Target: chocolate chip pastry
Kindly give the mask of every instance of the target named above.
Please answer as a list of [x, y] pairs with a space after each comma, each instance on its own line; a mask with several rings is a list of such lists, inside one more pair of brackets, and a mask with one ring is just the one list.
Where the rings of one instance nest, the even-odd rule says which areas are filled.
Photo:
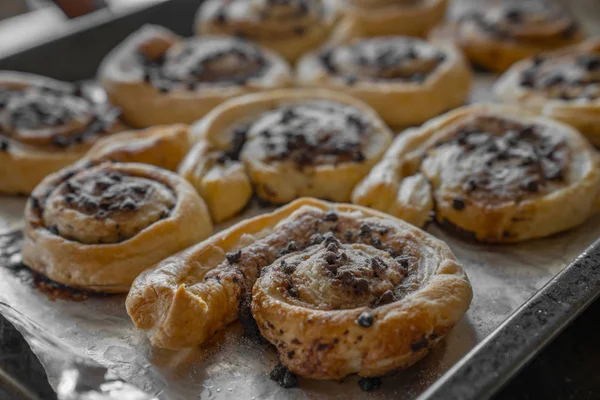
[[298, 57], [304, 53], [318, 47], [327, 40], [331, 29], [336, 19], [335, 1], [329, 0], [208, 0], [203, 3], [196, 16], [196, 32], [200, 35], [210, 34], [233, 35], [255, 42], [280, 54], [290, 62], [295, 62]]
[[126, 129], [119, 120], [120, 111], [99, 98], [86, 86], [59, 81], [36, 75], [10, 71], [0, 71], [0, 177], [0, 193], [9, 194], [29, 194], [38, 183], [46, 176], [81, 158], [98, 138]]
[[352, 38], [359, 38], [380, 36], [402, 35], [424, 37], [437, 24], [444, 19], [447, 7], [447, 0], [346, 0], [341, 8], [342, 19], [334, 33], [334, 39], [345, 40]]
[[206, 238], [212, 233], [211, 219], [205, 204], [191, 185], [176, 174], [150, 165], [131, 163], [116, 163], [107, 162], [97, 165], [75, 165], [48, 176], [32, 193], [25, 210], [26, 225], [23, 252], [23, 261], [27, 266], [57, 282], [78, 288], [109, 293], [126, 293], [134, 279], [138, 274], [166, 257]]
[[520, 106], [549, 117], [559, 120], [575, 127], [588, 137], [596, 146], [600, 146], [600, 40], [593, 39], [567, 49], [549, 53], [544, 53], [533, 58], [524, 60], [516, 64], [503, 75], [495, 84], [494, 91], [497, 98], [503, 102]]
[[188, 126], [183, 124], [173, 124], [123, 132], [104, 138], [96, 142], [80, 162], [85, 163], [91, 161], [98, 163], [103, 161], [126, 162], [132, 162], [148, 164], [170, 170], [176, 171], [180, 163], [192, 146], [189, 136]]
[[281, 204], [303, 196], [312, 196], [337, 201], [349, 201], [352, 189], [381, 157], [391, 141], [391, 132], [372, 109], [358, 100], [328, 91], [291, 89], [244, 96], [224, 103], [192, 128], [192, 135], [197, 143], [183, 161], [179, 172], [195, 186], [207, 203], [215, 221], [222, 221], [232, 216], [245, 206], [252, 194], [252, 185], [260, 198], [272, 203]]
[[514, 242], [546, 236], [569, 229], [583, 222], [596, 211], [600, 185], [599, 155], [582, 134], [570, 126], [517, 109], [504, 106], [483, 105], [460, 108], [430, 121], [420, 128], [406, 132], [397, 138], [382, 160], [356, 188], [353, 193], [353, 202], [378, 209], [402, 218], [418, 226], [425, 224], [431, 214], [441, 224], [477, 240], [487, 242]]
[[191, 123], [202, 117], [214, 107], [227, 99], [247, 93], [283, 87], [291, 85], [291, 70], [287, 63], [275, 53], [238, 38], [218, 36], [184, 39], [165, 28], [148, 24], [131, 35], [104, 59], [99, 70], [99, 78], [112, 101], [123, 109], [124, 117], [132, 126], [139, 127], [176, 123]]
[[563, 9], [555, 4], [510, 1], [492, 8], [481, 10], [473, 10], [464, 14], [456, 21], [435, 29], [431, 32], [431, 37], [437, 40], [451, 40], [461, 47], [468, 59], [478, 66], [497, 72], [503, 72], [516, 62], [539, 53], [557, 49], [577, 43], [583, 40], [583, 32], [575, 20]]
[[330, 203], [305, 197], [273, 212], [244, 221], [181, 253], [165, 260], [136, 279], [126, 301], [127, 310], [137, 328], [146, 332], [154, 346], [175, 349], [195, 346], [205, 341], [216, 332], [238, 319], [251, 331], [255, 320], [261, 334], [277, 347], [281, 362], [294, 373], [314, 379], [339, 379], [351, 373], [367, 376], [377, 376], [398, 368], [407, 367], [426, 355], [462, 317], [468, 309], [472, 296], [471, 286], [460, 264], [445, 244], [417, 228], [386, 214], [358, 206]]
[[395, 36], [391, 37], [354, 40], [347, 44], [326, 47], [320, 51], [304, 56], [299, 62], [297, 68], [298, 81], [300, 85], [327, 88], [344, 92], [360, 99], [372, 106], [389, 125], [396, 127], [405, 127], [419, 124], [436, 115], [464, 104], [469, 94], [472, 73], [469, 66], [460, 53], [451, 45], [435, 45], [416, 38]]

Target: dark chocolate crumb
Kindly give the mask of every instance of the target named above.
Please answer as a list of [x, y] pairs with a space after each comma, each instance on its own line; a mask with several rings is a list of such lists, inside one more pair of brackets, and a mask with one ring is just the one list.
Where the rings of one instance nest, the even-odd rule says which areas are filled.
[[358, 317], [356, 321], [357, 324], [363, 327], [369, 327], [373, 325], [374, 319], [373, 314], [370, 312], [366, 311], [361, 313]]
[[372, 233], [372, 229], [371, 228], [368, 224], [364, 223], [360, 225], [360, 232], [359, 236], [364, 236], [369, 235]]
[[338, 220], [338, 214], [332, 211], [328, 211], [325, 215], [324, 220], [330, 222], [334, 222]]
[[464, 209], [465, 207], [465, 203], [463, 199], [459, 198], [454, 198], [452, 204], [452, 206], [455, 210], [460, 211]]
[[416, 352], [424, 348], [427, 348], [429, 344], [429, 342], [427, 338], [423, 337], [422, 339], [418, 341], [411, 344], [411, 348], [413, 352]]
[[361, 389], [364, 391], [368, 392], [373, 391], [377, 389], [381, 386], [381, 379], [377, 377], [372, 377], [374, 378], [361, 378], [358, 383]]
[[294, 357], [295, 353], [295, 351], [293, 350], [288, 352], [287, 351], [287, 356], [290, 360], [291, 359]]
[[291, 342], [291, 343], [296, 345], [300, 345], [302, 343], [298, 340], [300, 339], [294, 338]]
[[237, 250], [239, 251], [226, 253], [226, 258], [229, 263], [229, 264], [233, 264], [237, 262], [241, 257], [241, 250]]
[[285, 388], [292, 388], [297, 386], [298, 382], [297, 376], [293, 373], [286, 367], [283, 364], [279, 363], [273, 369], [270, 373], [269, 377], [282, 387]]

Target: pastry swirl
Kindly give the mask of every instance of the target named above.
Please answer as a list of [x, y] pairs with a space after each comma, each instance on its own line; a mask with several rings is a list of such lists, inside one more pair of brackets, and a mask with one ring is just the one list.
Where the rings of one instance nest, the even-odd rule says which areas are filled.
[[592, 147], [579, 132], [570, 127], [548, 119], [535, 117], [525, 111], [499, 106], [473, 106], [456, 110], [426, 123], [424, 127], [402, 134], [390, 148], [383, 159], [357, 187], [353, 193], [353, 202], [372, 207], [400, 217], [421, 227], [433, 212], [438, 223], [452, 226], [480, 241], [493, 242], [513, 242], [546, 236], [569, 229], [585, 221], [595, 210], [595, 203], [600, 190], [599, 158]]
[[577, 22], [560, 7], [530, 3], [521, 3], [509, 2], [509, 3], [484, 10], [475, 10], [465, 14], [456, 22], [433, 31], [432, 36], [438, 39], [452, 38], [462, 48], [466, 55], [473, 63], [490, 70], [498, 72], [503, 72], [516, 62], [522, 59], [542, 52], [560, 48], [579, 42], [583, 39], [583, 34]]
[[368, 103], [380, 114], [387, 124], [397, 127], [403, 127], [420, 124], [433, 116], [463, 104], [468, 97], [471, 79], [470, 69], [460, 53], [450, 45], [435, 45], [416, 38], [394, 36], [390, 37], [354, 40], [347, 44], [327, 47], [318, 52], [306, 55], [298, 63], [298, 80], [301, 85], [328, 88], [343, 91]]
[[157, 126], [140, 130], [122, 132], [99, 140], [88, 152], [82, 162], [87, 162], [91, 161], [95, 163], [106, 161], [149, 164], [173, 171], [177, 170], [180, 163], [190, 149], [192, 144], [189, 139], [189, 130], [187, 125], [181, 124], [172, 124], [174, 125]]
[[524, 60], [516, 64], [503, 75], [495, 84], [494, 91], [497, 97], [504, 102], [525, 107], [535, 112], [564, 122], [577, 128], [589, 138], [595, 145], [600, 145], [600, 41], [594, 39], [570, 48], [551, 53], [544, 53], [533, 58]]
[[0, 192], [11, 194], [28, 194], [44, 177], [81, 158], [97, 139], [123, 129], [123, 125], [119, 121], [120, 111], [108, 104], [99, 102], [89, 96], [82, 86], [54, 80], [36, 75], [7, 71], [0, 71], [0, 174], [2, 178], [0, 185]]
[[318, 47], [326, 40], [335, 19], [335, 10], [331, 0], [208, 0], [202, 4], [196, 17], [196, 31], [200, 34], [214, 34], [235, 35], [249, 40], [276, 51], [289, 61], [294, 62], [301, 54]]
[[255, 186], [258, 197], [278, 205], [302, 196], [312, 196], [337, 201], [348, 201], [353, 187], [381, 157], [391, 140], [391, 132], [370, 108], [358, 100], [326, 91], [312, 90], [283, 90], [269, 93], [249, 95], [224, 103], [192, 128], [192, 135], [199, 141], [182, 162], [179, 172], [195, 186], [206, 200], [216, 222], [227, 219], [241, 209], [248, 201], [252, 193], [251, 184]]
[[153, 345], [168, 348], [185, 348], [201, 343], [236, 319], [252, 289], [252, 313], [262, 334], [277, 347], [282, 362], [293, 372], [315, 379], [339, 379], [350, 373], [358, 373], [363, 376], [376, 376], [396, 368], [408, 366], [424, 356], [466, 312], [472, 297], [471, 286], [461, 266], [446, 245], [415, 227], [382, 213], [357, 206], [329, 203], [312, 199], [300, 199], [269, 214], [244, 221], [182, 253], [164, 261], [153, 270], [145, 273], [136, 280], [126, 302], [128, 312], [137, 327], [147, 332]]
[[342, 9], [342, 21], [334, 34], [337, 39], [346, 40], [350, 38], [401, 35], [423, 37], [437, 24], [444, 19], [447, 7], [447, 0], [346, 0]]
[[282, 87], [291, 84], [291, 71], [286, 62], [275, 53], [238, 38], [219, 36], [208, 36], [199, 38], [183, 39], [165, 28], [147, 25], [129, 37], [106, 57], [99, 70], [100, 79], [112, 101], [122, 107], [125, 119], [133, 126], [140, 127], [176, 123], [191, 123], [200, 118], [217, 105], [225, 100], [245, 93]]
[[133, 163], [107, 163], [96, 165], [85, 165], [81, 163], [48, 176], [33, 192], [27, 204], [25, 215], [26, 223], [23, 262], [31, 268], [56, 281], [70, 286], [105, 292], [126, 292], [134, 279], [140, 272], [166, 257], [209, 236], [212, 232], [211, 220], [204, 203], [191, 186], [175, 174], [153, 166]]

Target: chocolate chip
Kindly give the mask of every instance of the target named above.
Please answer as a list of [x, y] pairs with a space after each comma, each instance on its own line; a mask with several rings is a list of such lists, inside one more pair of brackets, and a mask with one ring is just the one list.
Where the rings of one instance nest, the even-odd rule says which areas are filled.
[[459, 211], [463, 210], [465, 207], [465, 202], [463, 199], [459, 198], [454, 198], [452, 203], [452, 207], [456, 210]]
[[295, 353], [295, 351], [293, 350], [288, 352], [287, 351], [287, 356], [290, 360], [291, 359], [294, 357]]
[[327, 232], [324, 237], [325, 237], [324, 242], [325, 246], [327, 246], [332, 243], [335, 243], [336, 245], [340, 245], [340, 243], [333, 234], [332, 232]]
[[347, 114], [346, 120], [349, 125], [353, 126], [361, 133], [365, 131], [367, 127], [367, 124], [363, 121], [361, 117], [358, 116], [353, 114], [349, 114], [348, 116]]
[[310, 245], [314, 245], [322, 243], [324, 240], [324, 236], [319, 233], [315, 233], [310, 237], [309, 242]]
[[372, 377], [370, 378], [361, 378], [358, 383], [360, 388], [364, 391], [368, 392], [373, 391], [377, 389], [381, 386], [381, 379], [377, 377]]
[[59, 235], [59, 231], [57, 226], [56, 225], [52, 225], [47, 228], [51, 233], [55, 235]]
[[0, 151], [7, 151], [9, 148], [9, 142], [6, 140], [2, 138], [0, 138]]
[[371, 327], [374, 321], [373, 313], [366, 311], [360, 314], [355, 322], [359, 325], [363, 327]]
[[282, 113], [281, 122], [282, 124], [286, 124], [288, 123], [297, 117], [297, 116], [293, 109], [288, 108]]
[[521, 11], [517, 9], [508, 9], [505, 14], [508, 21], [512, 23], [517, 24], [522, 22], [522, 18], [523, 16]]
[[[125, 198], [121, 205], [121, 210], [133, 210], [137, 208], [135, 200], [129, 197]], [[97, 207], [97, 205], [94, 206]]]
[[595, 71], [599, 69], [600, 69], [600, 58], [594, 55], [581, 55], [583, 56], [579, 56], [577, 60], [577, 64], [581, 66], [587, 70], [588, 71]]
[[537, 192], [539, 188], [539, 184], [535, 180], [531, 180], [525, 184], [524, 187], [527, 191], [533, 193]]
[[333, 222], [337, 221], [338, 220], [338, 216], [336, 212], [332, 211], [327, 211], [324, 217], [324, 221]]
[[324, 256], [324, 260], [330, 265], [334, 265], [338, 259], [338, 255], [335, 253], [331, 252], [327, 252]]
[[216, 16], [216, 20], [218, 24], [222, 25], [226, 24], [226, 16], [224, 10], [219, 10], [219, 11]]
[[295, 287], [291, 287], [287, 289], [289, 290], [288, 291], [289, 295], [295, 298], [298, 298], [299, 294], [298, 289]]
[[380, 238], [376, 237], [374, 237], [373, 239], [372, 237], [371, 245], [376, 248], [378, 248], [378, 249], [382, 247], [382, 243]]
[[385, 291], [375, 303], [375, 307], [376, 307], [392, 303], [392, 302], [396, 301], [394, 293], [390, 290]]
[[351, 242], [353, 238], [353, 234], [352, 231], [346, 231], [344, 235], [345, 239], [347, 242]]
[[298, 382], [297, 376], [293, 373], [286, 367], [283, 364], [279, 363], [273, 369], [270, 373], [269, 377], [282, 387], [285, 388], [292, 388], [297, 386]]
[[364, 223], [360, 225], [360, 231], [359, 236], [364, 236], [371, 235], [372, 231], [371, 227], [368, 224]]
[[428, 347], [429, 343], [428, 339], [424, 337], [422, 339], [418, 341], [411, 344], [411, 348], [413, 352], [416, 352], [420, 350]]
[[565, 79], [564, 78], [562, 75], [555, 74], [548, 78], [545, 82], [545, 87], [549, 87], [563, 83]]
[[387, 269], [387, 265], [384, 263], [382, 259], [378, 257], [375, 257], [370, 260], [370, 266], [373, 271], [375, 276], [378, 277]]
[[242, 251], [240, 250], [235, 251], [237, 252], [230, 252], [226, 253], [226, 258], [229, 264], [233, 264], [239, 261], [241, 257], [242, 253]]

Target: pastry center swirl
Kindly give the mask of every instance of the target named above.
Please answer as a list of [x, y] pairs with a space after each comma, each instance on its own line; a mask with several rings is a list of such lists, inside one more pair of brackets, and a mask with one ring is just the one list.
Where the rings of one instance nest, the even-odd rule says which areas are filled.
[[362, 162], [365, 158], [364, 151], [372, 128], [369, 120], [358, 110], [350, 106], [323, 100], [316, 100], [282, 107], [264, 113], [250, 124], [236, 128], [231, 149], [224, 154], [224, 159], [239, 159], [239, 154], [260, 154], [264, 162], [291, 161], [300, 167], [311, 165], [332, 165], [342, 162]]
[[319, 25], [324, 13], [324, 6], [322, 0], [233, 0], [221, 5], [216, 9], [213, 17], [222, 28], [230, 28], [234, 34], [251, 39], [269, 39], [303, 35], [306, 31]]
[[405, 278], [407, 272], [404, 266], [387, 252], [365, 244], [343, 244], [330, 235], [323, 243], [311, 246], [300, 252], [296, 252], [283, 257], [274, 263], [274, 268], [288, 275], [287, 295], [317, 309], [350, 309], [365, 306], [374, 307], [392, 302], [396, 299], [395, 291]]
[[578, 27], [574, 20], [563, 11], [556, 7], [546, 6], [538, 6], [531, 4], [514, 4], [509, 6], [492, 9], [484, 13], [475, 11], [464, 18], [473, 22], [490, 34], [505, 39], [513, 39], [543, 45], [547, 43], [552, 45], [552, 41], [572, 38], [578, 31]]
[[507, 201], [536, 193], [547, 193], [553, 190], [553, 186], [563, 182], [567, 173], [569, 157], [569, 149], [564, 141], [552, 133], [549, 128], [538, 125], [524, 125], [518, 122], [491, 116], [480, 116], [453, 127], [454, 134], [451, 139], [439, 143], [429, 151], [423, 162], [423, 169], [428, 176], [433, 171], [441, 168], [445, 184], [461, 187], [473, 200], [496, 201]]
[[141, 50], [139, 54], [144, 74], [144, 79], [165, 92], [177, 87], [193, 90], [208, 85], [229, 85], [244, 84], [248, 79], [262, 76], [269, 66], [269, 62], [257, 47], [249, 43], [233, 38], [215, 38], [199, 41], [190, 41], [182, 45], [173, 45], [165, 49], [162, 54]]
[[445, 55], [434, 47], [416, 39], [398, 38], [378, 38], [374, 39], [363, 40], [352, 45], [342, 46], [324, 52], [321, 56], [321, 60], [328, 71], [337, 75], [344, 76], [349, 79], [394, 80], [422, 82], [445, 60]]
[[0, 89], [0, 142], [3, 136], [30, 145], [63, 147], [84, 142], [88, 138], [111, 129], [119, 116], [119, 110], [110, 108], [105, 105], [95, 104], [83, 97], [70, 93], [49, 88], [37, 87], [31, 87], [18, 90]]
[[46, 200], [43, 217], [45, 226], [52, 232], [65, 238], [89, 244], [102, 243], [116, 243], [129, 239], [160, 219], [168, 217], [176, 202], [174, 192], [163, 183], [143, 177], [127, 175], [116, 171], [93, 170], [80, 173], [68, 179], [57, 187]]
[[591, 100], [600, 97], [600, 55], [589, 52], [589, 54], [566, 55], [544, 59], [540, 57], [535, 58], [530, 66], [521, 72], [520, 85], [529, 89], [542, 92], [548, 97], [566, 100], [582, 99]]

